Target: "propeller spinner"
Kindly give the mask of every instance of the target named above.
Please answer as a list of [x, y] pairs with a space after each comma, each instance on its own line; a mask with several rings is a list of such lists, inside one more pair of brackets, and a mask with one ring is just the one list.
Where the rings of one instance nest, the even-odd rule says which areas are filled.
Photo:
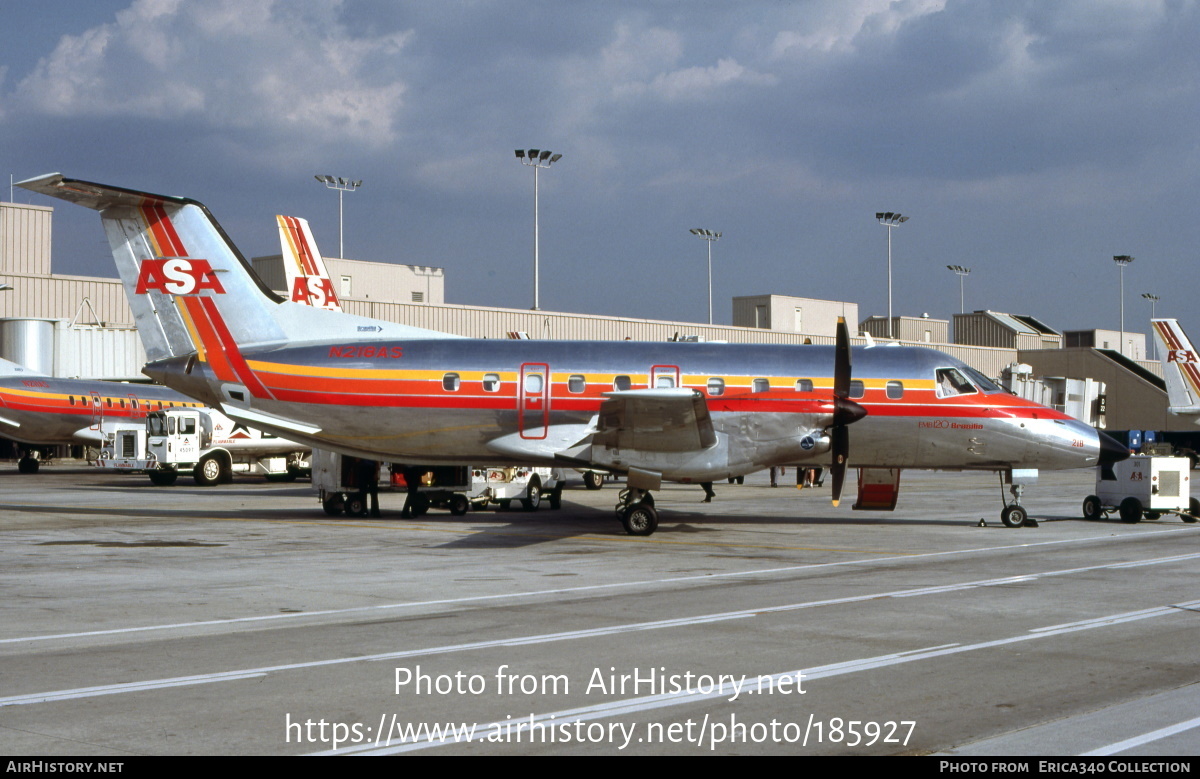
[[835, 507], [839, 504], [847, 468], [849, 449], [849, 440], [848, 425], [867, 415], [867, 409], [849, 399], [852, 365], [848, 331], [844, 317], [839, 316], [836, 337], [834, 380], [834, 409], [831, 432], [831, 448], [833, 459], [831, 470], [832, 478], [832, 502]]

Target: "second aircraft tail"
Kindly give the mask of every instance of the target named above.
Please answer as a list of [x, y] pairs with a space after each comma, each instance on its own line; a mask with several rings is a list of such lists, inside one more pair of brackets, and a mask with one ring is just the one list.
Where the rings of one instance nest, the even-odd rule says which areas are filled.
[[1169, 412], [1182, 415], [1200, 415], [1200, 357], [1176, 319], [1153, 319], [1152, 324], [1159, 349], [1159, 354], [1168, 394]]

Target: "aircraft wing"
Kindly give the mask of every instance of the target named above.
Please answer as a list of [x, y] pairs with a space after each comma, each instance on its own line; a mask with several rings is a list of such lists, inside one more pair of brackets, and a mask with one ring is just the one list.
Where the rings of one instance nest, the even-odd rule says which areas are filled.
[[682, 388], [619, 391], [606, 393], [599, 412], [593, 443], [615, 449], [633, 449], [658, 452], [681, 452], [694, 451], [714, 445], [717, 439], [710, 414], [703, 395], [698, 391]]

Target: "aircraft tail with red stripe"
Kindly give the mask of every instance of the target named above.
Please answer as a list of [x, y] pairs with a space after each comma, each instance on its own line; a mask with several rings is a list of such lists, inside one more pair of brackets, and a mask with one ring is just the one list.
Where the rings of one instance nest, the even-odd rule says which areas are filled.
[[1152, 322], [1168, 394], [1169, 412], [1178, 415], [1200, 417], [1200, 357], [1176, 319], [1153, 319]]
[[204, 205], [186, 198], [158, 195], [65, 178], [60, 174], [51, 174], [19, 183], [26, 189], [98, 210], [100, 215], [148, 357], [151, 362], [195, 355], [199, 360], [209, 362], [218, 376], [242, 376], [240, 349], [379, 338], [448, 338], [446, 334], [285, 301], [265, 286]]
[[333, 311], [342, 310], [330, 276], [306, 220], [302, 218], [277, 215], [287, 290], [291, 301]]

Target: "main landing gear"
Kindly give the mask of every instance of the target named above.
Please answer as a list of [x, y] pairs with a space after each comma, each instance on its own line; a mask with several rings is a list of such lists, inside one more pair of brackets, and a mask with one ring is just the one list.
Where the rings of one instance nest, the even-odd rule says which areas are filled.
[[654, 504], [653, 497], [649, 491], [635, 488], [628, 488], [620, 492], [616, 509], [616, 514], [628, 534], [636, 536], [648, 536], [654, 533], [657, 527], [658, 519]]

